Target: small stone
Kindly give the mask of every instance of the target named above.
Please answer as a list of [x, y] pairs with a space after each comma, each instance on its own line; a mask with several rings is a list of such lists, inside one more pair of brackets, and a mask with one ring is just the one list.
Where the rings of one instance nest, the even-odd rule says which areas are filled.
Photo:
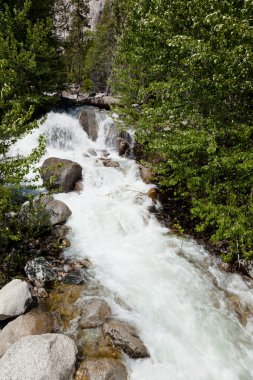
[[89, 298], [91, 299], [87, 299], [81, 303], [81, 318], [79, 322], [80, 327], [87, 329], [88, 328], [92, 328], [100, 326], [109, 318], [110, 318], [112, 313], [111, 309], [107, 303], [103, 300], [96, 298]]
[[66, 284], [77, 285], [81, 284], [85, 281], [85, 277], [84, 276], [81, 272], [82, 271], [77, 270], [76, 271], [70, 272], [64, 277], [63, 282]]
[[137, 331], [134, 327], [127, 323], [122, 321], [116, 320], [111, 320], [104, 323], [103, 328], [104, 335], [109, 338], [115, 346], [121, 349], [132, 358], [146, 358], [150, 356], [146, 347], [139, 337]]
[[77, 372], [76, 376], [76, 380], [127, 380], [127, 373], [126, 369], [123, 364], [119, 361], [115, 359], [107, 358], [103, 358], [99, 359], [93, 359], [84, 361], [81, 366]]
[[147, 194], [149, 198], [150, 197], [153, 201], [154, 202], [157, 200], [158, 194], [157, 188], [153, 188], [149, 189], [149, 190]]
[[143, 182], [148, 183], [150, 183], [150, 181], [153, 175], [154, 174], [152, 169], [150, 168], [141, 166], [140, 169], [140, 174], [143, 181]]
[[36, 286], [38, 282], [39, 283], [44, 284], [48, 282], [52, 282], [56, 277], [56, 273], [53, 269], [52, 264], [48, 262], [45, 258], [41, 257], [38, 257], [28, 262], [24, 268], [27, 275], [30, 281], [35, 281], [36, 279]]

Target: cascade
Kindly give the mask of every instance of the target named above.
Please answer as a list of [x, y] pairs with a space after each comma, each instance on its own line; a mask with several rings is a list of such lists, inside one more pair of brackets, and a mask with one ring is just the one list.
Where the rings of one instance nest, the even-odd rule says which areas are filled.
[[[72, 228], [71, 247], [64, 253], [69, 256], [90, 258], [94, 265], [95, 276], [111, 293], [109, 301], [116, 316], [133, 324], [138, 328], [141, 337], [150, 351], [151, 358], [136, 361], [125, 358], [131, 380], [249, 380], [253, 378], [253, 351], [252, 324], [250, 320], [245, 327], [239, 321], [235, 313], [229, 306], [229, 294], [238, 295], [243, 303], [253, 306], [253, 296], [239, 275], [220, 272], [216, 262], [205, 250], [190, 238], [180, 238], [161, 225], [149, 211], [153, 201], [145, 195], [152, 186], [141, 182], [138, 164], [133, 160], [119, 157], [110, 137], [111, 128], [114, 128], [113, 120], [103, 111], [97, 110], [96, 118], [99, 130], [97, 142], [91, 141], [80, 125], [78, 119], [78, 109], [67, 113], [51, 112], [40, 128], [17, 143], [12, 149], [12, 154], [27, 154], [37, 143], [39, 133], [45, 133], [47, 144], [46, 152], [40, 164], [48, 157], [56, 157], [70, 159], [83, 165], [83, 191], [54, 195], [58, 199], [64, 201], [73, 212], [67, 224]], [[110, 158], [119, 163], [119, 168], [104, 167], [100, 158], [107, 150]], [[97, 156], [90, 156], [89, 149], [97, 151]]]

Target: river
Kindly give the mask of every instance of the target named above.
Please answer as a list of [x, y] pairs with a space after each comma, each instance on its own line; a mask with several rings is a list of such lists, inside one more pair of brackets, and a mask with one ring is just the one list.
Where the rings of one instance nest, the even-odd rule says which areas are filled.
[[[123, 320], [128, 321], [136, 326], [151, 355], [151, 359], [135, 360], [125, 358], [130, 380], [253, 380], [253, 354], [252, 323], [250, 319], [245, 327], [240, 323], [236, 314], [229, 306], [229, 295], [239, 295], [243, 304], [253, 305], [253, 291], [248, 288], [239, 275], [220, 272], [216, 262], [205, 250], [190, 238], [180, 238], [161, 225], [149, 211], [152, 201], [145, 195], [152, 185], [144, 184], [140, 177], [138, 164], [133, 160], [119, 157], [114, 147], [108, 145], [108, 133], [113, 123], [112, 119], [103, 111], [96, 110], [96, 116], [99, 126], [99, 135], [96, 142], [91, 141], [80, 125], [78, 119], [78, 109], [68, 113], [52, 112], [48, 114], [46, 122], [37, 130], [20, 141], [12, 148], [12, 154], [26, 154], [35, 146], [39, 133], [45, 133], [47, 140], [47, 150], [41, 162], [48, 157], [56, 157], [70, 159], [77, 162], [83, 166], [83, 191], [56, 195], [57, 198], [65, 202], [73, 212], [67, 224], [72, 228], [71, 241], [71, 248], [66, 251], [66, 255], [89, 258], [93, 263], [96, 278], [111, 292], [109, 301], [115, 315]], [[103, 154], [103, 150], [108, 150], [111, 158], [119, 163], [120, 168], [104, 167], [99, 158]], [[97, 152], [97, 156], [93, 156], [86, 152], [92, 148]]]

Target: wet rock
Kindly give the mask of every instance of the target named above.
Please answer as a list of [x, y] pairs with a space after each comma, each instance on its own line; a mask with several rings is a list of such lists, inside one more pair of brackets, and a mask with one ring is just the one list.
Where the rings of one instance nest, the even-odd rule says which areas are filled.
[[148, 183], [150, 183], [150, 181], [153, 175], [153, 170], [150, 168], [141, 166], [140, 169], [140, 174], [143, 181], [143, 182]]
[[115, 348], [109, 340], [104, 337], [103, 332], [101, 327], [94, 327], [96, 328], [84, 329], [80, 329], [76, 338], [77, 343], [79, 351], [79, 355], [81, 359], [108, 357], [116, 359], [121, 359], [122, 355], [119, 349]]
[[32, 302], [32, 292], [31, 294], [32, 289], [30, 285], [24, 281], [18, 279], [14, 279], [6, 285], [0, 290], [0, 321], [23, 314]]
[[119, 134], [118, 138], [119, 137], [123, 139], [128, 142], [129, 145], [133, 144], [132, 143], [132, 138], [130, 134], [128, 133], [130, 132], [124, 131], [120, 131]]
[[157, 188], [153, 188], [149, 189], [149, 190], [147, 194], [149, 198], [150, 197], [153, 201], [154, 202], [156, 201], [158, 196], [158, 192]]
[[90, 147], [87, 151], [88, 154], [92, 156], [97, 156], [97, 152], [93, 149], [91, 148]]
[[241, 323], [246, 326], [249, 318], [251, 317], [252, 319], [252, 312], [247, 305], [243, 305], [241, 301], [239, 296], [235, 295], [231, 295], [229, 296], [228, 297], [228, 301], [230, 310], [233, 310], [237, 315]]
[[77, 163], [70, 160], [62, 159], [53, 157], [45, 160], [42, 166], [42, 173], [43, 185], [48, 189], [59, 189], [64, 192], [69, 192], [74, 190], [76, 183], [81, 180], [82, 176], [82, 167]]
[[70, 380], [73, 376], [76, 359], [77, 349], [74, 342], [67, 336], [60, 334], [46, 334], [40, 335], [27, 336], [20, 339], [10, 347], [8, 351], [4, 354], [0, 360], [0, 369], [1, 379], [43, 380], [47, 379], [54, 380]]
[[52, 231], [52, 234], [57, 237], [61, 238], [65, 238], [67, 234], [69, 234], [71, 230], [70, 228], [65, 225], [55, 225]]
[[69, 285], [61, 284], [50, 292], [48, 298], [41, 300], [41, 307], [45, 310], [49, 310], [52, 312], [57, 312], [62, 323], [65, 329], [68, 329], [70, 326], [70, 321], [80, 316], [80, 312], [75, 305], [75, 303], [80, 297], [81, 292], [85, 290], [84, 285]]
[[82, 181], [78, 181], [75, 185], [75, 186], [74, 190], [78, 192], [78, 193], [82, 192], [84, 188], [83, 183]]
[[41, 257], [38, 257], [28, 262], [24, 268], [28, 278], [31, 281], [42, 284], [44, 287], [44, 284], [50, 282], [54, 281], [56, 277], [56, 273], [53, 269], [52, 264], [48, 262], [45, 258]]
[[72, 272], [69, 272], [63, 279], [63, 283], [65, 284], [74, 285], [78, 285], [84, 283], [86, 280], [85, 276], [83, 272], [84, 271], [76, 270]]
[[0, 358], [9, 348], [13, 344], [21, 338], [25, 336], [32, 335], [38, 335], [52, 332], [54, 327], [54, 322], [51, 314], [43, 312], [37, 309], [34, 309], [24, 315], [20, 316], [13, 321], [6, 325], [0, 333]]
[[129, 156], [130, 154], [130, 145], [125, 139], [121, 138], [117, 138], [117, 148], [120, 156]]
[[123, 364], [119, 361], [114, 359], [108, 358], [104, 358], [100, 359], [86, 360], [82, 364], [76, 375], [76, 380], [127, 380], [127, 373], [126, 369]]
[[106, 167], [116, 168], [120, 167], [119, 163], [110, 159], [103, 159], [103, 165]]
[[132, 358], [146, 358], [150, 356], [144, 344], [139, 337], [136, 329], [132, 326], [125, 322], [116, 320], [111, 320], [104, 323], [103, 328], [104, 335], [110, 339], [115, 346], [121, 349]]
[[232, 264], [223, 262], [221, 262], [220, 267], [224, 272], [228, 272], [232, 273], [234, 272], [234, 268]]
[[34, 199], [32, 204], [29, 202], [25, 202], [22, 206], [20, 216], [23, 222], [30, 225], [35, 224], [42, 226], [51, 226], [59, 224], [64, 223], [72, 213], [71, 211], [65, 203], [59, 200], [54, 199], [54, 197], [50, 195], [43, 195]]
[[101, 326], [107, 319], [111, 317], [111, 309], [108, 304], [104, 301], [100, 299], [96, 298], [91, 298], [83, 301], [80, 308], [81, 310], [81, 318], [79, 322], [80, 327], [87, 329], [87, 328], [91, 328]]
[[92, 109], [87, 109], [89, 108], [85, 109], [82, 109], [79, 116], [79, 121], [84, 130], [92, 141], [96, 141], [98, 137], [98, 129], [99, 129], [97, 120], [96, 115], [96, 111]]

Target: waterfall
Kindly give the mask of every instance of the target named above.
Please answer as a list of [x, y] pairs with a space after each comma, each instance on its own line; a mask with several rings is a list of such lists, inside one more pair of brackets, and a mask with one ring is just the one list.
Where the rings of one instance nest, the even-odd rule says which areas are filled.
[[[216, 263], [203, 248], [187, 237], [181, 238], [162, 226], [149, 211], [152, 201], [145, 195], [152, 186], [142, 182], [136, 161], [120, 157], [111, 142], [110, 131], [115, 127], [112, 120], [105, 112], [97, 111], [97, 119], [99, 130], [97, 142], [91, 141], [80, 125], [77, 112], [63, 113], [51, 112], [40, 128], [17, 143], [11, 154], [26, 154], [36, 145], [39, 132], [45, 134], [47, 143], [46, 153], [41, 161], [50, 156], [74, 160], [83, 166], [83, 191], [79, 193], [58, 194], [54, 197], [65, 202], [73, 212], [67, 224], [72, 228], [71, 247], [64, 253], [69, 256], [90, 258], [94, 265], [95, 276], [111, 293], [111, 302], [115, 316], [123, 320], [129, 321], [137, 327], [143, 340], [150, 351], [151, 358], [136, 361], [125, 358], [131, 380], [251, 380], [253, 376], [253, 353], [252, 322], [243, 327], [234, 311], [229, 308], [228, 294], [239, 295], [243, 304], [253, 305], [253, 294], [237, 274], [222, 273]], [[110, 158], [119, 163], [119, 168], [104, 167], [100, 158], [106, 148]], [[97, 156], [92, 156], [87, 153], [92, 148], [97, 152]], [[117, 298], [124, 302], [117, 303]]]

